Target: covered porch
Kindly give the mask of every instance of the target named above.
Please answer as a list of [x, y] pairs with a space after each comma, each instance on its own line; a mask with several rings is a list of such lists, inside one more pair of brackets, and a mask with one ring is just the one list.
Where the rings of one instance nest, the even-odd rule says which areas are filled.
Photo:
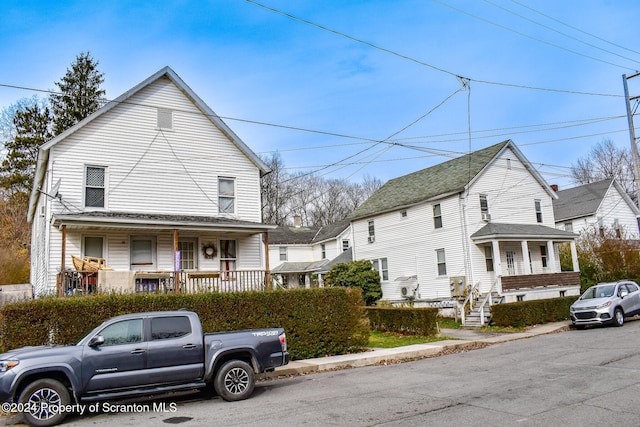
[[[517, 289], [530, 289], [544, 287], [558, 287], [575, 286], [580, 284], [578, 259], [575, 241], [576, 235], [566, 231], [540, 225], [520, 224], [499, 224], [489, 223], [471, 236], [472, 241], [481, 254], [484, 255], [486, 271], [478, 274], [480, 281], [491, 284], [491, 289], [481, 289], [481, 293], [495, 292], [501, 295]], [[573, 271], [561, 271], [558, 248], [559, 244], [570, 244]]]
[[[110, 292], [130, 293], [137, 292], [224, 292], [271, 289], [272, 285], [269, 271], [267, 231], [275, 226], [227, 218], [194, 216], [97, 212], [85, 212], [74, 214], [56, 214], [52, 226], [59, 231], [59, 249], [60, 265], [56, 270], [56, 291], [59, 296], [77, 293]], [[82, 268], [72, 265], [72, 258], [104, 260], [100, 269], [87, 264]]]

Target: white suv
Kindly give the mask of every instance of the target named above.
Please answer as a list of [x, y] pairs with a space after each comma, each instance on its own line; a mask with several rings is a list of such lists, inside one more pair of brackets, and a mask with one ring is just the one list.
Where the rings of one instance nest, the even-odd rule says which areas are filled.
[[577, 301], [573, 303], [570, 309], [571, 320], [576, 327], [581, 328], [587, 325], [594, 325], [612, 323], [617, 326], [623, 326], [625, 316], [632, 316], [640, 313], [640, 287], [633, 281], [624, 280], [622, 281], [607, 283], [601, 283], [591, 287], [584, 292]]

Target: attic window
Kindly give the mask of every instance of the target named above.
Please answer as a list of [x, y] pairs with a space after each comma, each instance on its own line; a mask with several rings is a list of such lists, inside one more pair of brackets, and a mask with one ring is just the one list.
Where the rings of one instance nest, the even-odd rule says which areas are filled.
[[173, 111], [166, 109], [157, 109], [157, 127], [160, 129], [173, 129]]

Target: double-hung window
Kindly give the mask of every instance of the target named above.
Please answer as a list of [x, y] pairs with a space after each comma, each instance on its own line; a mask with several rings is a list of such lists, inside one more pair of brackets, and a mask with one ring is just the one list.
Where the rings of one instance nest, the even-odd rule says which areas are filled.
[[374, 220], [369, 220], [368, 223], [368, 242], [371, 243], [375, 242], [375, 229]]
[[372, 260], [372, 265], [374, 270], [378, 272], [380, 276], [382, 281], [386, 281], [389, 279], [388, 270], [388, 265], [387, 258], [379, 258], [381, 259], [376, 259]]
[[441, 206], [440, 204], [436, 204], [434, 205], [433, 206], [433, 215], [434, 227], [435, 229], [442, 228], [442, 221]]
[[547, 268], [548, 265], [547, 250], [546, 246], [540, 246], [541, 261], [542, 265], [543, 268]]
[[287, 261], [288, 257], [287, 248], [286, 246], [280, 246], [279, 249], [279, 260], [282, 261]]
[[226, 213], [231, 214], [235, 213], [235, 179], [231, 178], [222, 178], [221, 176], [218, 180], [218, 195], [219, 213]]
[[232, 271], [236, 270], [237, 256], [237, 249], [235, 240], [220, 240], [220, 271]]
[[438, 276], [445, 276], [446, 274], [446, 267], [445, 250], [443, 249], [437, 249], [436, 252]]
[[538, 223], [542, 223], [543, 222], [541, 205], [541, 201], [539, 200], [535, 200], [535, 204], [536, 220]]
[[494, 271], [493, 253], [493, 249], [492, 246], [485, 246], [484, 248], [485, 252], [485, 256], [486, 270], [488, 272]]
[[106, 171], [106, 167], [92, 166], [87, 166], [85, 169], [85, 207], [92, 207], [105, 208], [105, 193]]

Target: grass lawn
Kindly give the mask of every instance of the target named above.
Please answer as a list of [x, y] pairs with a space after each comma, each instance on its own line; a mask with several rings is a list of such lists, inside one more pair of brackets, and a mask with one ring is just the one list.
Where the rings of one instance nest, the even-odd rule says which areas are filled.
[[438, 337], [426, 337], [410, 335], [404, 335], [393, 333], [375, 331], [371, 331], [368, 346], [378, 348], [391, 348], [416, 344], [426, 343], [439, 341], [445, 339]]

